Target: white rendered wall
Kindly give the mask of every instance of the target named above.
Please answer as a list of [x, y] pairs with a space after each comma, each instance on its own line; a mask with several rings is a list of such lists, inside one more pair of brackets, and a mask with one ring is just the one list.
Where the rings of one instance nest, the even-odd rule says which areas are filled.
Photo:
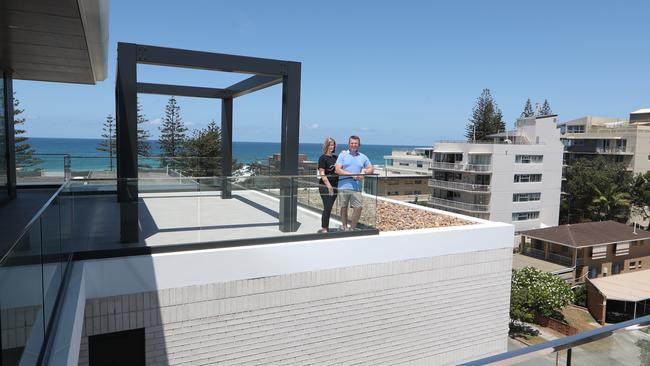
[[[82, 332], [80, 364], [87, 358], [87, 335], [145, 327], [148, 365], [179, 364], [189, 360], [211, 362], [228, 359], [250, 362], [256, 359], [272, 364], [287, 357], [295, 362], [340, 363], [365, 360], [374, 364], [421, 362], [428, 364], [452, 364], [506, 350], [513, 232], [511, 225], [476, 220], [477, 224], [454, 227], [383, 233], [377, 236], [326, 240], [87, 261], [75, 264], [83, 266], [83, 298], [87, 298], [84, 321], [75, 321], [76, 332]], [[467, 332], [467, 324], [472, 324], [471, 336]]]

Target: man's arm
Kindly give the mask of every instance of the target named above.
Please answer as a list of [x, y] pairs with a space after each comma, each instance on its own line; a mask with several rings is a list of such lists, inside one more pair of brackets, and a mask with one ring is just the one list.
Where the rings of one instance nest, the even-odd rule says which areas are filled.
[[353, 174], [342, 169], [342, 165], [340, 164], [336, 164], [335, 166], [335, 170], [336, 174], [342, 176], [351, 175]]
[[361, 171], [365, 174], [373, 174], [374, 172], [374, 166], [370, 163]]

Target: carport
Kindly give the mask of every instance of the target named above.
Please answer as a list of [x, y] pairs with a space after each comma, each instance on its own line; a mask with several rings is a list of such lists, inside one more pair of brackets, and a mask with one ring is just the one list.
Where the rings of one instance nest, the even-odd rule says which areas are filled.
[[650, 270], [642, 270], [634, 272], [622, 274], [614, 276], [587, 280], [587, 304], [590, 312], [595, 319], [601, 324], [608, 323], [614, 323], [639, 317], [650, 314]]

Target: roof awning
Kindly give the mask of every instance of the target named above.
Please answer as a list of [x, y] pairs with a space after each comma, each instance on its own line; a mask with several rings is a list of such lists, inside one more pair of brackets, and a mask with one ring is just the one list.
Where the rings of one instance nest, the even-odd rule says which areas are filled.
[[0, 2], [0, 67], [12, 70], [12, 78], [18, 80], [31, 80], [86, 84], [91, 84], [106, 79], [107, 74], [108, 34], [108, 0], [61, 0], [57, 1], [41, 0], [7, 0]]
[[589, 280], [608, 300], [614, 300], [636, 302], [650, 299], [650, 270], [639, 270], [639, 271], [616, 275], [612, 276], [593, 279]]

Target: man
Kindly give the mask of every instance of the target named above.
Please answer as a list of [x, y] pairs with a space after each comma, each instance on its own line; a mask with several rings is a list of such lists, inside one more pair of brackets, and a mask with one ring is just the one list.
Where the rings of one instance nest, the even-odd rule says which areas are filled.
[[[341, 207], [342, 230], [352, 230], [356, 228], [362, 211], [362, 202], [361, 185], [363, 178], [363, 174], [373, 174], [374, 168], [367, 157], [359, 151], [360, 139], [357, 135], [350, 136], [348, 144], [349, 150], [341, 152], [337, 159], [335, 167], [336, 174], [339, 175], [338, 187]], [[348, 204], [352, 207], [353, 211], [352, 215], [351, 226], [347, 228], [348, 210]]]

